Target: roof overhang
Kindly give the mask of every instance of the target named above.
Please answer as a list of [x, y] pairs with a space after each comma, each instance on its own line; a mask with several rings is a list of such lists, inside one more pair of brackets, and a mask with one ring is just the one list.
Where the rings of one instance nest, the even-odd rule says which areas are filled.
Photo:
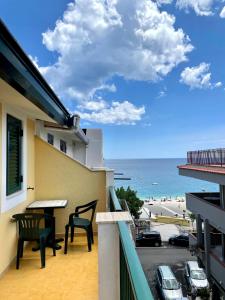
[[48, 122], [44, 122], [44, 127], [50, 131], [63, 133], [61, 134], [66, 135], [67, 135], [73, 140], [79, 141], [85, 144], [86, 145], [88, 145], [89, 141], [89, 140], [82, 129], [78, 126], [66, 127], [68, 126], [62, 126], [54, 123]]
[[70, 124], [70, 115], [59, 99], [34, 65], [8, 30], [4, 24], [0, 19], [0, 77], [17, 91], [49, 116], [53, 120], [58, 123], [64, 125]]
[[200, 180], [207, 181], [214, 183], [220, 184], [221, 185], [225, 185], [225, 168], [209, 166], [187, 165], [179, 166], [178, 167], [179, 171], [179, 175], [195, 178]]

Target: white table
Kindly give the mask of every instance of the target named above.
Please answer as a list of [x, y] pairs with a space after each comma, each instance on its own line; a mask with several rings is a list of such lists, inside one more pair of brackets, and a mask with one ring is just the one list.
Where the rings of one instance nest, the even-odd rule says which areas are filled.
[[42, 209], [46, 210], [50, 209], [51, 210], [52, 210], [52, 208], [54, 213], [54, 208], [65, 208], [67, 205], [68, 201], [66, 200], [38, 200], [40, 201], [35, 201], [28, 205], [27, 209]]

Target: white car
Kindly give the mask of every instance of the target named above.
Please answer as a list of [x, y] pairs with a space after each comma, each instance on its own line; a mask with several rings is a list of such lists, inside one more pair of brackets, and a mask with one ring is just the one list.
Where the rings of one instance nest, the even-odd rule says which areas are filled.
[[182, 292], [181, 285], [177, 280], [174, 274], [169, 266], [159, 266], [157, 269], [156, 274], [156, 278], [158, 287], [160, 291], [161, 295], [164, 300], [179, 300], [184, 299], [183, 296]]
[[199, 267], [198, 262], [196, 261], [187, 261], [185, 264], [185, 275], [192, 294], [197, 295], [198, 295], [204, 292], [206, 293], [209, 292], [209, 283], [207, 279], [206, 275], [203, 269]]

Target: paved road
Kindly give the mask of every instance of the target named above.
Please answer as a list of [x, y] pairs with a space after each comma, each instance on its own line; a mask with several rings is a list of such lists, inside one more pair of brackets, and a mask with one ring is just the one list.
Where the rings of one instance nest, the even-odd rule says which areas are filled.
[[175, 248], [171, 247], [167, 248], [153, 248], [137, 248], [137, 252], [139, 256], [141, 263], [147, 278], [153, 294], [155, 300], [160, 299], [156, 288], [155, 273], [157, 266], [163, 264], [170, 265], [176, 276], [176, 277], [180, 283], [181, 281], [184, 296], [187, 296], [186, 284], [184, 276], [184, 262], [188, 260], [196, 260], [195, 256], [191, 256], [189, 251], [184, 248]]
[[178, 205], [180, 204], [174, 205], [170, 205], [162, 203], [163, 204], [155, 204], [155, 203], [152, 205], [145, 204], [144, 207], [148, 208], [153, 214], [157, 214], [159, 215], [161, 214], [167, 216], [174, 216], [176, 214], [181, 217], [183, 216], [183, 209], [182, 205], [179, 209]]

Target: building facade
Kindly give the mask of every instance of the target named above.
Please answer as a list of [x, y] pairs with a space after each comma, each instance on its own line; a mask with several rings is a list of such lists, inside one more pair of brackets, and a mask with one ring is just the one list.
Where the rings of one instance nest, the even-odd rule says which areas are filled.
[[202, 264], [206, 271], [209, 281], [211, 282], [214, 299], [225, 299], [225, 165], [223, 161], [224, 149], [217, 149], [213, 150], [199, 151], [188, 153], [188, 164], [183, 166], [179, 166], [179, 173], [180, 175], [208, 181], [218, 185], [218, 192], [210, 192], [188, 193], [186, 195], [186, 201], [187, 209], [193, 213], [194, 213], [196, 220], [196, 232], [192, 233], [189, 238], [190, 244], [190, 249], [194, 255], [197, 255], [200, 264]]
[[[107, 185], [112, 185], [113, 173], [103, 168], [102, 149], [102, 134], [100, 130], [82, 130], [79, 125], [78, 116], [71, 116], [54, 92], [4, 25], [0, 20], [0, 147], [0, 242], [1, 246], [0, 259], [0, 274], [6, 270], [15, 257], [17, 246], [16, 227], [11, 218], [14, 214], [24, 212], [29, 204], [34, 200], [55, 199], [68, 199], [68, 205], [63, 212], [58, 211], [55, 213], [56, 219], [56, 233], [62, 235], [70, 213], [74, 211], [75, 206], [83, 204], [95, 199], [99, 199], [97, 211], [106, 211], [108, 192]], [[98, 227], [94, 225], [94, 232]]]

